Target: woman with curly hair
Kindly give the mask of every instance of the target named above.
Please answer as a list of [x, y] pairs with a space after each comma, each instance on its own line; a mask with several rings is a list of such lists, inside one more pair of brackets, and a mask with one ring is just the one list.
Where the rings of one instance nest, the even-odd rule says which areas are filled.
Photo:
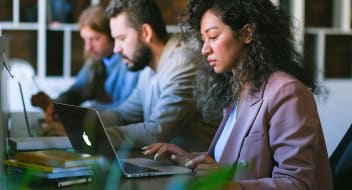
[[207, 59], [207, 63], [199, 67], [196, 96], [205, 117], [210, 118], [219, 116], [224, 107], [223, 120], [207, 152], [203, 153], [188, 153], [173, 144], [157, 143], [144, 147], [145, 155], [166, 156], [178, 163], [192, 168], [194, 173], [202, 174], [222, 166], [233, 165], [237, 168], [232, 181], [225, 185], [230, 189], [298, 189], [327, 190], [332, 189], [331, 174], [325, 142], [319, 117], [313, 93], [318, 93], [319, 89], [309, 68], [304, 64], [301, 55], [296, 51], [293, 35], [290, 29], [289, 19], [268, 0], [190, 0], [188, 4], [187, 26], [203, 41], [201, 52]]

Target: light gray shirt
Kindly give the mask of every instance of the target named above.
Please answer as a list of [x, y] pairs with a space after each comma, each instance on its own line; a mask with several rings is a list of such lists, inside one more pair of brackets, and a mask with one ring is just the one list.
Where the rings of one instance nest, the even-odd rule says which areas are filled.
[[219, 122], [211, 123], [204, 122], [197, 110], [193, 94], [195, 74], [197, 65], [203, 58], [193, 44], [184, 42], [177, 36], [173, 36], [168, 41], [162, 53], [157, 71], [155, 73], [149, 66], [142, 71], [136, 88], [130, 97], [123, 104], [113, 111], [106, 111], [100, 114], [113, 143], [117, 146], [124, 142], [137, 148], [156, 142], [165, 142], [174, 143], [189, 151], [202, 151], [206, 150], [210, 143]]

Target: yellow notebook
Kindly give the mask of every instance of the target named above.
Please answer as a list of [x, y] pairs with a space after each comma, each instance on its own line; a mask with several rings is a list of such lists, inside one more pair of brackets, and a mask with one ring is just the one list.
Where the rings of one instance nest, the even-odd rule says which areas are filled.
[[85, 165], [73, 167], [55, 167], [37, 164], [25, 162], [20, 161], [12, 159], [10, 159], [4, 161], [5, 165], [10, 167], [14, 167], [31, 170], [44, 172], [53, 173], [66, 172], [70, 172], [80, 170], [87, 170], [92, 169], [92, 167], [88, 165]]
[[99, 157], [88, 154], [82, 153], [73, 152], [62, 150], [36, 150], [38, 151], [19, 152], [15, 154], [15, 159], [19, 161], [24, 162], [43, 165], [47, 166], [56, 167], [73, 167], [85, 165], [91, 165], [95, 163], [99, 160]]

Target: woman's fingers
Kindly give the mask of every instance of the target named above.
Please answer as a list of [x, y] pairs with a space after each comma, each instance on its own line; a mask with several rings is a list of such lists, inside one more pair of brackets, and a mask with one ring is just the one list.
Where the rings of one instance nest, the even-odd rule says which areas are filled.
[[166, 143], [156, 143], [151, 145], [143, 147], [142, 148], [143, 152], [141, 152], [145, 155], [154, 155], [154, 159], [156, 159], [160, 156], [168, 153], [168, 144]]
[[192, 168], [194, 173], [197, 175], [201, 175], [215, 169], [218, 169], [219, 167], [218, 163], [211, 157], [205, 153], [198, 155], [192, 159], [186, 162], [184, 166], [190, 168]]
[[154, 160], [156, 160], [159, 156], [163, 155], [167, 155], [169, 154], [168, 150], [168, 146], [170, 145], [163, 143], [162, 143], [160, 147], [159, 145], [159, 147], [155, 152], [154, 156]]
[[217, 169], [219, 169], [219, 166], [217, 164], [211, 163], [213, 164], [197, 164], [195, 168], [193, 169], [193, 173], [195, 173], [197, 175], [203, 175], [208, 173]]
[[155, 143], [150, 145], [149, 145], [142, 148], [143, 154], [146, 155], [154, 155], [154, 157], [152, 158], [156, 159], [161, 156], [164, 156], [171, 160], [176, 161], [178, 160], [179, 155], [186, 154], [187, 154], [186, 152], [177, 146], [172, 144], [164, 143]]
[[172, 154], [170, 155], [170, 159], [175, 162], [179, 165], [187, 167], [191, 165], [190, 163], [189, 165], [189, 163], [192, 159], [193, 158], [191, 154], [185, 153], [187, 154]]

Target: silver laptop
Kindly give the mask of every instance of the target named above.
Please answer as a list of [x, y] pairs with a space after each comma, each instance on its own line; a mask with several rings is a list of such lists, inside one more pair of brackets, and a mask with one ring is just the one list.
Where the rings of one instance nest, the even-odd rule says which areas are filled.
[[118, 153], [111, 142], [97, 111], [93, 109], [58, 103], [54, 103], [54, 109], [58, 114], [74, 150], [77, 152], [89, 153], [89, 154], [102, 156], [108, 159], [112, 163], [117, 160], [122, 172], [126, 178], [130, 178], [152, 176], [170, 175], [179, 174], [186, 174], [191, 173], [191, 170], [187, 168], [175, 165], [169, 162], [149, 159], [147, 158], [135, 158], [121, 159], [118, 155]]

